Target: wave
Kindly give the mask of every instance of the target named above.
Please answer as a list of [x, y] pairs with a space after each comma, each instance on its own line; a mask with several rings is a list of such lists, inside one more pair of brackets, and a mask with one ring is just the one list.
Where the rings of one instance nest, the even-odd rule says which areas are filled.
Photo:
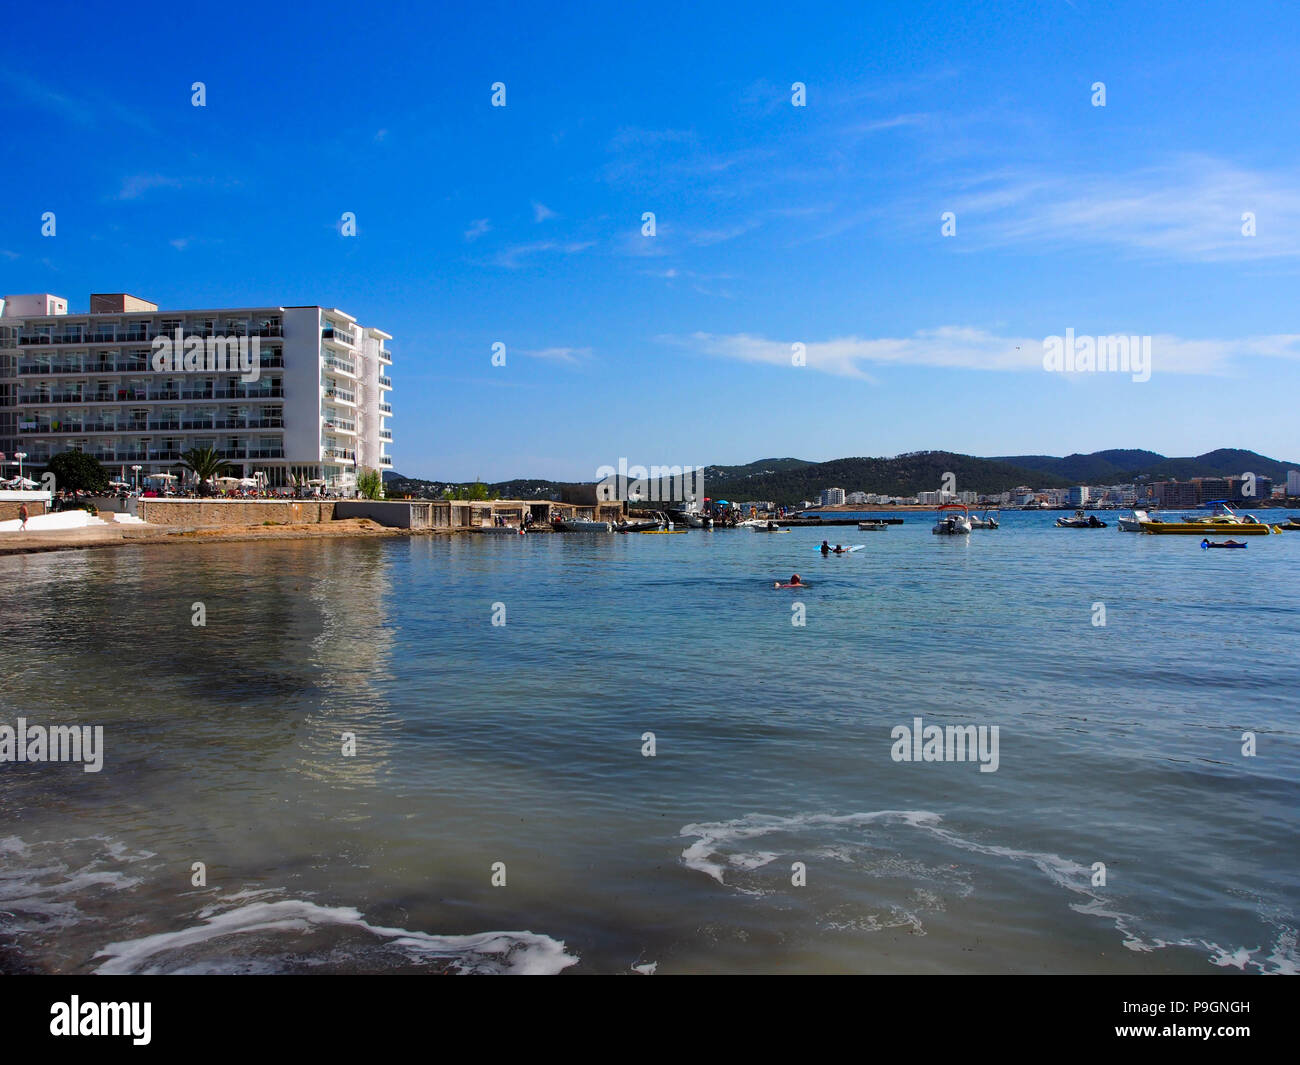
[[[324, 907], [308, 900], [253, 901], [206, 918], [201, 924], [104, 946], [94, 957], [108, 957], [95, 971], [104, 975], [175, 972], [190, 973], [221, 971], [282, 971], [280, 958], [266, 956], [264, 938], [278, 934], [306, 935], [330, 927], [363, 934], [370, 942], [418, 964], [441, 962], [446, 971], [457, 973], [536, 975], [556, 974], [580, 960], [566, 952], [564, 943], [545, 935], [518, 931], [501, 931], [462, 935], [440, 935], [372, 925], [353, 907]], [[193, 949], [217, 940], [237, 936], [258, 936], [259, 955], [243, 963], [231, 955], [214, 965], [194, 956]], [[369, 945], [362, 943], [356, 952], [343, 951], [349, 963], [362, 958], [375, 962]], [[325, 959], [319, 957], [305, 964], [323, 964]]]
[[[776, 835], [805, 835], [810, 832], [895, 824], [923, 831], [950, 847], [1036, 867], [1051, 883], [1076, 897], [1069, 908], [1081, 914], [1109, 921], [1122, 937], [1123, 947], [1141, 953], [1172, 947], [1203, 949], [1212, 965], [1269, 974], [1300, 975], [1296, 930], [1278, 916], [1258, 912], [1259, 917], [1275, 929], [1276, 937], [1270, 946], [1225, 948], [1209, 940], [1193, 937], [1167, 939], [1139, 932], [1140, 918], [1117, 910], [1092, 883], [1091, 867], [1053, 853], [1023, 850], [970, 840], [944, 826], [940, 815], [926, 810], [884, 810], [847, 814], [808, 814], [785, 816], [754, 814], [728, 821], [689, 824], [680, 829], [679, 836], [696, 838], [682, 853], [683, 864], [736, 891], [752, 896], [772, 893], [750, 885], [728, 883], [725, 877], [776, 861], [781, 855], [771, 851], [758, 852], [764, 861], [756, 864], [749, 848], [755, 840]], [[873, 915], [830, 923], [833, 929], [854, 928], [867, 931], [906, 926], [924, 935], [919, 913], [893, 905], [894, 919], [883, 922]], [[852, 841], [839, 840], [812, 853], [855, 864]], [[918, 887], [912, 892], [921, 909], [942, 910], [942, 900]], [[912, 862], [910, 876], [934, 875], [938, 872]], [[805, 845], [797, 853], [810, 853]]]

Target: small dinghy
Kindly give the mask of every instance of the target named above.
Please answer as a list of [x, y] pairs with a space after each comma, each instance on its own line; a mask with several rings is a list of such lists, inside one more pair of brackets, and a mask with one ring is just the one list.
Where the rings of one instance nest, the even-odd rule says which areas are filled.
[[1226, 549], [1244, 549], [1248, 547], [1247, 543], [1239, 541], [1231, 540], [1216, 542], [1206, 539], [1201, 542], [1201, 549], [1221, 548]]

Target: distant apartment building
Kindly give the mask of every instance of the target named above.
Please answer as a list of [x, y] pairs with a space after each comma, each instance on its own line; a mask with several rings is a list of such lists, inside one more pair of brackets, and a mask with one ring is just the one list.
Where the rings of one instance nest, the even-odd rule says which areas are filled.
[[1083, 506], [1089, 502], [1091, 498], [1090, 494], [1092, 490], [1089, 486], [1073, 486], [1067, 490], [1066, 497], [1066, 501], [1068, 505], [1079, 507]]
[[1290, 470], [1287, 474], [1285, 494], [1289, 497], [1296, 497], [1300, 496], [1300, 471]]
[[1198, 485], [1190, 481], [1185, 482], [1173, 481], [1158, 481], [1152, 485], [1155, 501], [1159, 507], [1195, 507], [1202, 501], [1198, 497]]
[[[183, 451], [211, 446], [243, 476], [264, 472], [269, 486], [287, 485], [292, 479], [321, 480], [341, 490], [354, 486], [360, 468], [391, 469], [390, 335], [336, 309], [317, 306], [165, 310], [148, 301], [119, 293], [91, 295], [88, 314], [68, 314], [67, 301], [49, 294], [9, 296], [0, 301], [0, 453], [25, 452], [27, 467], [39, 467], [60, 451], [81, 450], [129, 479], [137, 465], [142, 475], [173, 471]], [[255, 373], [242, 373], [211, 357], [201, 364], [213, 369], [155, 369], [155, 338], [202, 338], [201, 352], [222, 351], [225, 339], [239, 338], [250, 353], [255, 339], [259, 351]]]
[[821, 491], [819, 501], [821, 506], [831, 506], [844, 505], [846, 498], [846, 492], [841, 488], [829, 488]]
[[866, 492], [859, 491], [847, 493], [845, 500], [847, 504], [855, 504], [859, 505], [869, 503], [869, 498]]

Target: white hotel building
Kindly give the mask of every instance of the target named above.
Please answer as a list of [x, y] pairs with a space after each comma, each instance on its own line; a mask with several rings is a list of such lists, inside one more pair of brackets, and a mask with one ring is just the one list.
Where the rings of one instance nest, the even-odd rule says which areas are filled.
[[[321, 480], [345, 492], [354, 486], [358, 469], [391, 469], [391, 355], [384, 343], [392, 338], [336, 309], [315, 306], [160, 311], [155, 304], [124, 294], [92, 294], [89, 314], [67, 314], [67, 301], [49, 294], [4, 297], [0, 304], [0, 450], [12, 461], [16, 452], [25, 452], [24, 468], [38, 467], [60, 452], [76, 448], [98, 459], [115, 476], [175, 471], [180, 454], [193, 447], [212, 447], [245, 477], [264, 471], [270, 486], [288, 485], [291, 477]], [[186, 337], [257, 337], [260, 348], [259, 380], [245, 383], [237, 369], [230, 373], [154, 371], [152, 361], [154, 336], [174, 337], [178, 327]]]

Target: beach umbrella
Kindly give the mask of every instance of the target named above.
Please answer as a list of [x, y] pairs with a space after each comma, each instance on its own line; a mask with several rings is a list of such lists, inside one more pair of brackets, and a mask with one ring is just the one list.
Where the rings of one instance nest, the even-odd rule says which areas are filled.
[[146, 475], [146, 480], [152, 480], [173, 481], [177, 479], [176, 475], [168, 473], [154, 473]]
[[256, 487], [259, 483], [258, 481], [252, 478], [246, 477], [238, 480], [238, 487]]

